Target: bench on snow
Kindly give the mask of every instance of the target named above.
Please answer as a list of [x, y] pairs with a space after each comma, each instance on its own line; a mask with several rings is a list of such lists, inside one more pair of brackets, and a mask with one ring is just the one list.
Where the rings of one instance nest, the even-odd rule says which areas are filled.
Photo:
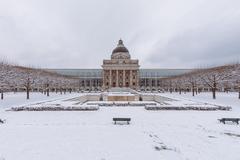
[[117, 121], [123, 121], [128, 123], [126, 124], [130, 124], [131, 118], [113, 118], [114, 123], [115, 125]]
[[3, 123], [1, 124], [5, 123], [6, 120], [4, 120], [0, 119], [0, 123]]
[[231, 121], [231, 122], [239, 124], [240, 118], [223, 118], [219, 119], [220, 122], [221, 123], [225, 124], [226, 121]]

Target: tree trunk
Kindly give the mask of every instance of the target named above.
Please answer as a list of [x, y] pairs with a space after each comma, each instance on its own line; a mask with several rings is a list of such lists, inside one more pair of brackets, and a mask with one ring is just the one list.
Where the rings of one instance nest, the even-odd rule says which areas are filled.
[[240, 99], [240, 86], [239, 88], [239, 92], [238, 99]]
[[180, 87], [179, 89], [179, 94], [181, 94], [181, 90], [182, 91]]
[[212, 89], [213, 99], [216, 99], [216, 89], [214, 88]]
[[49, 96], [49, 87], [47, 90], [47, 96]]
[[193, 83], [192, 86], [192, 96], [195, 96], [195, 87]]
[[212, 91], [213, 95], [213, 99], [216, 99], [216, 82], [214, 82], [213, 85]]
[[29, 99], [29, 93], [30, 89], [28, 87], [26, 88], [27, 94], [27, 99]]
[[1, 91], [1, 100], [5, 99], [4, 98], [3, 91]]

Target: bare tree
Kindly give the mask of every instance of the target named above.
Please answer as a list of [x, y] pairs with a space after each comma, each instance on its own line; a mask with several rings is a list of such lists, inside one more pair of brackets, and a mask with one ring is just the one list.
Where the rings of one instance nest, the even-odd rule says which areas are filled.
[[5, 80], [7, 79], [5, 78], [9, 76], [10, 68], [9, 64], [7, 62], [3, 61], [1, 61], [0, 64], [0, 88], [1, 100], [5, 99], [4, 98], [4, 92], [8, 90], [7, 89], [11, 86], [9, 86], [9, 81]]
[[49, 96], [50, 88], [50, 82], [48, 78], [47, 77], [44, 85], [45, 89], [44, 89], [46, 94], [48, 95], [46, 96]]
[[200, 75], [202, 80], [206, 84], [211, 88], [212, 94], [213, 99], [216, 99], [216, 92], [218, 88], [217, 88], [219, 83], [224, 80], [233, 76], [233, 74], [231, 70], [230, 71], [230, 66], [225, 66], [223, 67], [219, 67], [211, 69], [206, 70]]
[[25, 98], [29, 99], [30, 98], [30, 94], [31, 86], [34, 82], [33, 79], [32, 81], [30, 77], [28, 77], [25, 82], [24, 84], [25, 90], [26, 88], [27, 97]]
[[2, 84], [0, 89], [1, 95], [1, 100], [5, 99], [4, 98], [4, 93]]
[[171, 94], [173, 91], [173, 86], [171, 78], [168, 83], [169, 83], [169, 88]]
[[236, 82], [236, 86], [238, 90], [238, 99], [240, 99], [240, 80], [237, 80]]
[[197, 87], [197, 81], [196, 76], [192, 76], [192, 75], [188, 77], [187, 81], [190, 85], [191, 86], [192, 96], [195, 96], [195, 91]]

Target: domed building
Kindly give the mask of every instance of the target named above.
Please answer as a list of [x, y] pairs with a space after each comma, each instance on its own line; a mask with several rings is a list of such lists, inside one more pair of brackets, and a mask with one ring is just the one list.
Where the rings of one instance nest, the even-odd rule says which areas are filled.
[[114, 87], [129, 87], [133, 89], [139, 90], [152, 91], [160, 90], [163, 86], [162, 82], [162, 78], [183, 74], [192, 71], [191, 69], [157, 69], [159, 68], [151, 69], [145, 69], [143, 68], [139, 69], [139, 61], [135, 59], [131, 59], [131, 55], [129, 54], [129, 50], [125, 47], [123, 41], [119, 40], [116, 48], [112, 51], [111, 55], [111, 59], [103, 60], [102, 69], [48, 69], [48, 71], [52, 71], [59, 74], [66, 75], [74, 77], [79, 78], [79, 90], [86, 91], [101, 90], [105, 90]]
[[103, 66], [102, 64], [103, 72], [103, 88], [106, 89], [114, 87], [129, 87], [133, 89], [137, 89], [139, 85], [139, 64], [138, 60], [134, 59], [131, 59], [131, 57], [128, 50], [124, 45], [122, 40], [120, 39], [118, 43], [116, 48], [112, 51], [111, 58], [110, 60], [103, 60]]

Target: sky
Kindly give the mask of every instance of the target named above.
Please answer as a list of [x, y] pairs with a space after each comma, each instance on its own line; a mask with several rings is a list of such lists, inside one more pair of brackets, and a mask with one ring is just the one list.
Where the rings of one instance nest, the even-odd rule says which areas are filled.
[[139, 59], [141, 68], [194, 68], [220, 65], [239, 62], [240, 58], [240, 0], [121, 0], [0, 0], [0, 59], [21, 65], [45, 68], [101, 68], [103, 59], [110, 59], [112, 51], [116, 46], [119, 39], [121, 38], [128, 49], [133, 59]]

